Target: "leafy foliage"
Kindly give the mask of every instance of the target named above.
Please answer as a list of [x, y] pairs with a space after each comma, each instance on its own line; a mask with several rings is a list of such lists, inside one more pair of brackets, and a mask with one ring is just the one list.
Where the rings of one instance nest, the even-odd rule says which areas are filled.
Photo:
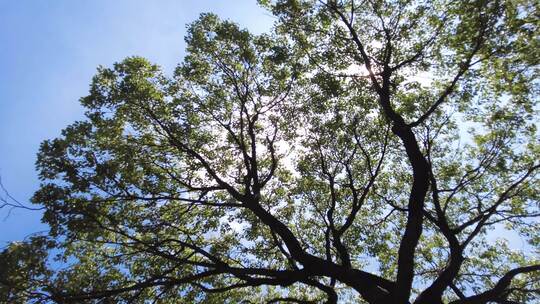
[[[50, 225], [49, 234], [11, 245], [1, 253], [0, 294], [6, 302], [109, 303], [277, 303], [281, 302], [456, 303], [507, 303], [536, 301], [540, 290], [539, 218], [538, 64], [538, 4], [533, 1], [337, 1], [279, 0], [259, 2], [278, 18], [272, 34], [255, 35], [211, 14], [204, 14], [188, 28], [187, 55], [171, 77], [143, 58], [130, 57], [110, 68], [100, 67], [91, 84], [89, 95], [81, 99], [88, 119], [69, 125], [59, 138], [42, 143], [37, 164], [42, 182], [32, 201], [45, 207], [43, 221]], [[498, 236], [518, 237], [528, 243], [519, 252]]]

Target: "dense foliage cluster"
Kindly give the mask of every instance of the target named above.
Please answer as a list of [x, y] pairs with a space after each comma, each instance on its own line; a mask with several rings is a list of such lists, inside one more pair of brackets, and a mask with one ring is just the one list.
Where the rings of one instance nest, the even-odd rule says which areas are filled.
[[[42, 184], [32, 201], [45, 207], [43, 221], [51, 227], [49, 232], [9, 246], [0, 254], [0, 301], [11, 303], [399, 303], [515, 303], [539, 301], [540, 283], [539, 191], [540, 149], [538, 126], [539, 4], [533, 0], [465, 0], [461, 1], [357, 0], [267, 0], [259, 2], [277, 18], [272, 33], [258, 35], [206, 13], [188, 27], [187, 54], [172, 76], [164, 75], [157, 65], [133, 56], [109, 68], [101, 67], [93, 79], [89, 95], [81, 99], [87, 119], [68, 126], [59, 138], [42, 143], [37, 164]], [[503, 237], [524, 240], [521, 248], [513, 248]]]

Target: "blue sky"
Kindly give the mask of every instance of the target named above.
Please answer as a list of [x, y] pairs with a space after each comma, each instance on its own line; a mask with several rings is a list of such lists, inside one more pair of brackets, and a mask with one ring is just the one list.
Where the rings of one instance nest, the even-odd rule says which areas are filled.
[[[34, 165], [40, 142], [46, 139], [57, 137], [62, 129], [76, 120], [83, 119], [83, 110], [77, 99], [87, 94], [90, 81], [98, 65], [108, 66], [128, 56], [136, 55], [143, 56], [163, 67], [169, 74], [182, 59], [185, 47], [186, 24], [193, 21], [203, 12], [213, 12], [224, 18], [230, 19], [257, 33], [269, 30], [273, 21], [269, 14], [257, 6], [255, 0], [164, 0], [156, 1], [114, 0], [80, 1], [66, 0], [43, 1], [35, 0], [0, 0], [0, 175], [5, 186], [13, 196], [22, 202], [27, 202], [39, 185]], [[30, 233], [45, 230], [46, 226], [40, 223], [41, 213], [22, 210], [13, 210], [8, 218], [6, 209], [0, 211], [0, 248], [7, 242], [21, 239]]]

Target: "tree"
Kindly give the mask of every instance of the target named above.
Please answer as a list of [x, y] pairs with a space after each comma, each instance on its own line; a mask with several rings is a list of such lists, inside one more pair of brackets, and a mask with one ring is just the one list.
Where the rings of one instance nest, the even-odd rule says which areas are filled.
[[[42, 143], [37, 164], [42, 184], [32, 201], [45, 207], [43, 219], [51, 227], [47, 235], [35, 236], [27, 242], [12, 244], [3, 251], [0, 268], [0, 294], [6, 302], [107, 303], [262, 303], [366, 302], [371, 303], [512, 303], [537, 301], [540, 290], [539, 215], [538, 66], [538, 2], [525, 0], [505, 1], [470, 0], [458, 1], [341, 1], [281, 0], [260, 2], [278, 18], [272, 34], [254, 35], [232, 23], [205, 13], [189, 27], [187, 55], [170, 78], [142, 57], [130, 57], [110, 68], [99, 68], [92, 82], [89, 95], [81, 99], [88, 119], [69, 125], [59, 138]], [[502, 233], [527, 242], [519, 251], [496, 238]]]

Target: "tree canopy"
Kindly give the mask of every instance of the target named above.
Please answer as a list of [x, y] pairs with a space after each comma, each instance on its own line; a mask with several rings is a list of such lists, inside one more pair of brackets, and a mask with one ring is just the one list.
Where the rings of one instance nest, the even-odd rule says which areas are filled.
[[[89, 95], [79, 100], [86, 110], [86, 119], [66, 127], [59, 138], [42, 142], [36, 163], [42, 183], [32, 200], [45, 208], [43, 219], [51, 231], [7, 246], [0, 255], [0, 301], [11, 303], [275, 303], [521, 303], [538, 301], [540, 293], [540, 203], [538, 111], [540, 47], [538, 2], [527, 0], [387, 0], [352, 1], [260, 0], [276, 19], [272, 32], [259, 35], [206, 13], [188, 27], [186, 56], [173, 75], [165, 75], [158, 66], [141, 57], [130, 57], [110, 67], [100, 67], [91, 83]], [[504, 238], [521, 239], [521, 248], [510, 245]]]

